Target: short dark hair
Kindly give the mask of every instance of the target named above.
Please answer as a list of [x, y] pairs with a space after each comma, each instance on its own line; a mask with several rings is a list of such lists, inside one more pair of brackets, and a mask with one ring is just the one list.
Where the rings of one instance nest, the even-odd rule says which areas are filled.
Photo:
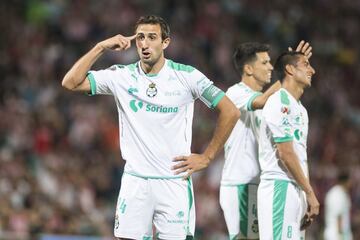
[[282, 81], [285, 78], [286, 74], [286, 65], [291, 65], [296, 66], [300, 56], [304, 56], [304, 54], [300, 52], [292, 51], [289, 51], [282, 53], [277, 59], [274, 66], [275, 77], [276, 75], [277, 79]]
[[340, 183], [345, 183], [349, 181], [350, 177], [350, 176], [349, 172], [343, 169], [338, 172], [337, 181]]
[[246, 42], [248, 43], [243, 43], [237, 46], [235, 50], [235, 52], [233, 56], [233, 62], [236, 69], [240, 76], [242, 76], [245, 64], [247, 64], [255, 60], [257, 56], [256, 57], [256, 53], [263, 52], [268, 52], [270, 48], [269, 49], [269, 45], [256, 42]]
[[161, 29], [161, 34], [162, 40], [166, 40], [165, 39], [170, 37], [170, 28], [167, 22], [162, 18], [158, 16], [153, 15], [149, 15], [145, 16], [141, 16], [137, 22], [136, 21], [135, 29], [135, 33], [139, 25], [146, 24], [150, 24], [155, 25], [159, 24]]

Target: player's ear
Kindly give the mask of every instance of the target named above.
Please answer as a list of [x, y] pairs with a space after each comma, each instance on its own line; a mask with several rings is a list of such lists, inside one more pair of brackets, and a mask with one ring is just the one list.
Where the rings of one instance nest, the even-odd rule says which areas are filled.
[[295, 70], [293, 65], [289, 64], [288, 63], [285, 67], [285, 72], [290, 75], [292, 76], [294, 74], [294, 70]]
[[170, 43], [170, 38], [166, 38], [165, 40], [163, 40], [162, 44], [163, 42], [163, 47], [162, 47], [164, 51], [166, 49]]
[[254, 75], [253, 74], [253, 67], [251, 65], [247, 64], [245, 64], [244, 67], [244, 71], [243, 72], [248, 76]]

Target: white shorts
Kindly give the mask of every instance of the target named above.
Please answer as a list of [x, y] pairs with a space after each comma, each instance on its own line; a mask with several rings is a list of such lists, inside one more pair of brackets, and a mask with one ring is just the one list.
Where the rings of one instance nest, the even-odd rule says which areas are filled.
[[301, 220], [305, 214], [307, 206], [304, 193], [300, 188], [293, 183], [285, 180], [261, 180], [258, 189], [258, 208], [259, 230], [260, 240], [273, 240], [294, 239], [298, 240], [305, 239], [305, 231], [300, 231]]
[[139, 177], [124, 173], [122, 179], [121, 187], [116, 208], [114, 232], [115, 237], [134, 239], [152, 239], [153, 233], [152, 227], [154, 223], [156, 230], [156, 236], [161, 239], [176, 240], [186, 239], [187, 236], [194, 236], [195, 224], [195, 209], [193, 196], [193, 189], [191, 179], [187, 180], [182, 180], [181, 178], [171, 179], [155, 179]]
[[241, 239], [259, 239], [258, 229], [257, 210], [257, 192], [258, 184], [241, 184], [239, 185], [222, 185], [220, 188], [220, 204], [222, 209], [224, 213], [225, 220], [228, 230], [230, 240]]

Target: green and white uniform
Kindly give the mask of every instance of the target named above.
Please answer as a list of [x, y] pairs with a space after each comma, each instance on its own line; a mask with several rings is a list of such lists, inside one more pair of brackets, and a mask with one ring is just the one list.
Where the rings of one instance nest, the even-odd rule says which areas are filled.
[[[337, 240], [339, 239], [344, 240], [352, 240], [353, 238], [351, 227], [351, 200], [349, 194], [343, 186], [339, 185], [336, 185], [330, 189], [327, 193], [325, 197], [325, 223], [324, 240]], [[342, 232], [339, 231], [338, 220], [341, 216], [341, 226]]]
[[306, 211], [306, 203], [303, 192], [296, 183], [291, 174], [282, 162], [278, 157], [276, 144], [291, 141], [296, 154], [304, 174], [308, 177], [308, 169], [306, 147], [307, 149], [308, 121], [308, 115], [306, 110], [301, 103], [294, 98], [287, 90], [282, 88], [269, 97], [263, 109], [259, 139], [259, 158], [261, 170], [261, 179], [258, 191], [258, 215], [259, 221], [260, 239], [301, 239], [300, 224], [302, 218]]
[[[194, 102], [198, 97], [209, 107], [214, 108], [225, 94], [212, 83], [209, 79], [196, 69], [190, 66], [179, 64], [166, 59], [165, 64], [157, 75], [146, 75], [140, 67], [140, 62], [128, 65], [115, 65], [105, 70], [91, 71], [87, 74], [91, 84], [91, 94], [106, 94], [114, 96], [119, 116], [120, 147], [123, 159], [126, 160], [124, 179], [132, 176], [150, 181], [124, 181], [127, 186], [122, 185], [120, 192], [116, 215], [115, 237], [142, 239], [148, 236], [150, 225], [143, 225], [130, 232], [131, 226], [140, 224], [140, 220], [144, 218], [151, 218], [157, 228], [160, 239], [184, 239], [186, 234], [193, 235], [194, 229], [194, 219], [190, 219], [194, 210], [192, 199], [192, 186], [185, 182], [171, 170], [174, 157], [184, 155], [189, 155], [192, 136], [192, 126]], [[157, 179], [163, 183], [163, 179], [170, 179], [168, 188], [176, 188], [182, 184], [182, 195], [174, 202], [170, 191], [164, 191], [161, 199], [175, 210], [164, 213], [157, 209], [158, 204], [150, 205], [139, 204], [139, 199], [131, 192], [137, 188], [143, 188], [150, 192], [146, 198], [153, 198], [154, 193], [151, 191], [150, 178], [152, 183]], [[142, 214], [145, 208], [154, 208], [152, 216]], [[120, 205], [127, 206], [128, 211], [120, 210]], [[183, 214], [171, 216], [172, 212], [182, 212]], [[171, 229], [174, 231], [158, 231], [163, 229]], [[187, 208], [178, 208], [187, 204]]]
[[259, 181], [260, 168], [258, 161], [258, 138], [261, 114], [261, 110], [253, 111], [251, 106], [254, 99], [262, 93], [254, 91], [244, 83], [240, 82], [229, 88], [226, 94], [241, 112], [241, 116], [229, 137], [225, 145], [225, 162], [222, 177], [220, 191], [220, 203], [223, 210], [226, 223], [230, 237], [230, 239], [258, 239], [257, 201], [257, 189]]

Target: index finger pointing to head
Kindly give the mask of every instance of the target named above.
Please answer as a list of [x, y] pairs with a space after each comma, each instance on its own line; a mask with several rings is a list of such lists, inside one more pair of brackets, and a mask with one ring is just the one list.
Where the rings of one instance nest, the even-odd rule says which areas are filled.
[[135, 39], [137, 35], [135, 34], [126, 38], [129, 40], [130, 40], [130, 41]]

